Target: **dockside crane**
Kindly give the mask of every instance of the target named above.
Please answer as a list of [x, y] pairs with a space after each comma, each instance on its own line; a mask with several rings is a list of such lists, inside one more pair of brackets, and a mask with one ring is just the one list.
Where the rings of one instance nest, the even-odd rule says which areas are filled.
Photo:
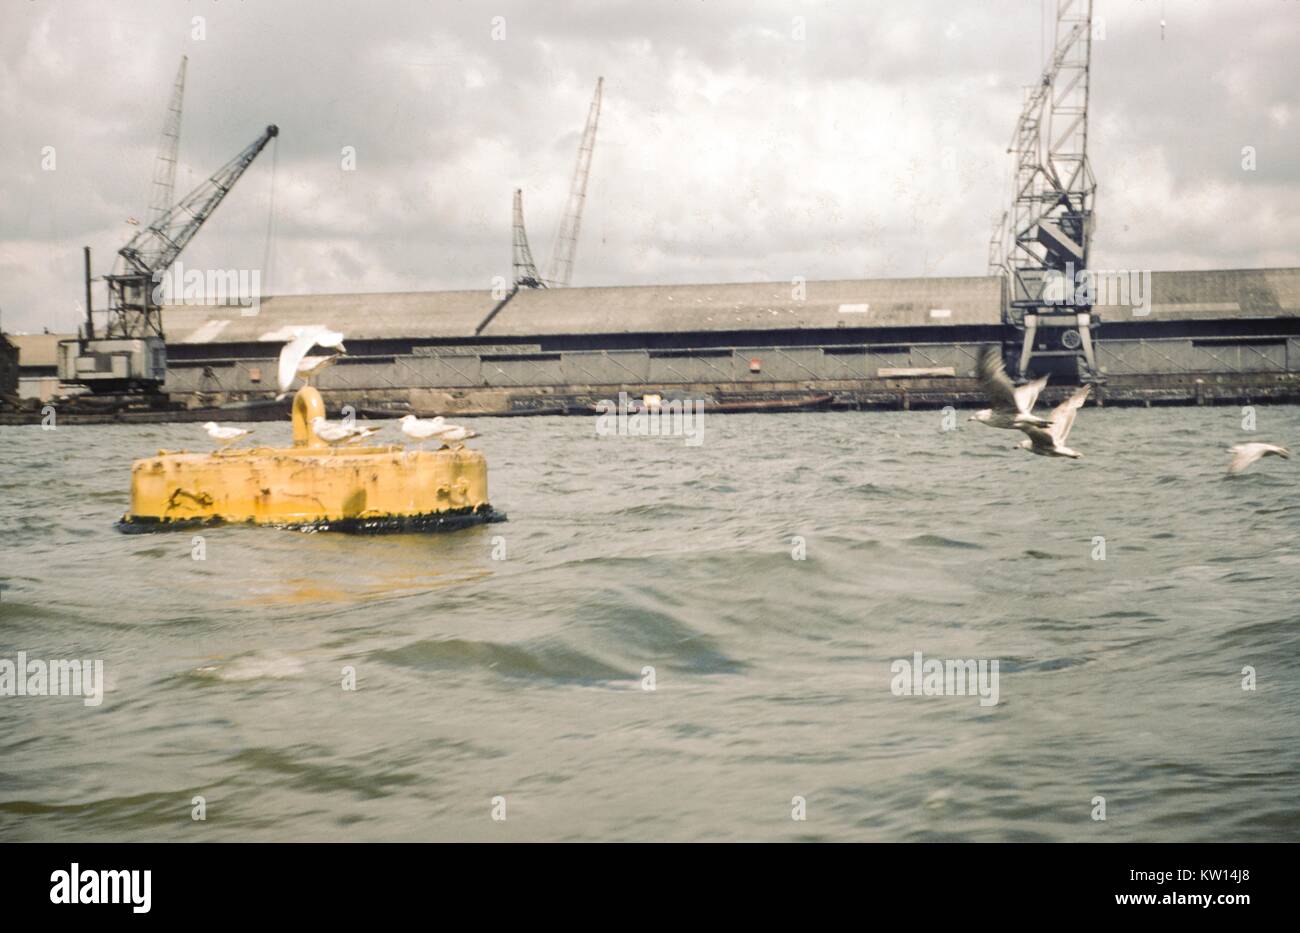
[[603, 85], [603, 77], [599, 77], [580, 143], [567, 203], [558, 228], [545, 281], [549, 287], [568, 287], [571, 283], [575, 258], [600, 111]]
[[512, 260], [514, 288], [545, 288], [546, 284], [540, 277], [531, 252], [524, 223], [521, 189], [515, 189], [513, 199], [512, 227], [513, 231], [513, 255]]
[[1093, 345], [1096, 323], [1090, 296], [1074, 287], [1088, 265], [1096, 183], [1087, 155], [1087, 135], [1093, 0], [1057, 0], [1054, 52], [1037, 85], [1029, 90], [1008, 150], [1015, 158], [1013, 203], [1002, 256], [1008, 283], [1005, 319], [1022, 335], [1017, 375], [1028, 377], [1032, 363], [1036, 375], [1051, 371], [1071, 378], [1094, 379], [1098, 374]]
[[84, 384], [96, 392], [157, 393], [166, 377], [166, 353], [159, 293], [161, 278], [263, 149], [280, 132], [273, 124], [236, 156], [146, 228], [141, 230], [120, 250], [113, 272], [103, 277], [108, 287], [107, 321], [102, 336], [97, 335], [92, 313], [90, 250], [85, 248], [86, 325], [83, 337], [59, 342], [59, 377], [63, 382]]

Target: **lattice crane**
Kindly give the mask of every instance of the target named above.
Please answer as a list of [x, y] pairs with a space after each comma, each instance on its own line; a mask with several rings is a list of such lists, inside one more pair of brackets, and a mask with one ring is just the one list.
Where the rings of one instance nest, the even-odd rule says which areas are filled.
[[598, 79], [577, 156], [568, 201], [557, 232], [545, 281], [550, 287], [568, 287], [571, 283], [576, 252], [592, 159], [602, 97], [603, 81], [603, 77]]
[[241, 152], [121, 248], [113, 273], [104, 276], [109, 294], [108, 320], [102, 337], [97, 338], [91, 313], [89, 249], [86, 253], [87, 323], [85, 338], [60, 343], [59, 374], [62, 381], [85, 384], [98, 391], [157, 391], [166, 377], [166, 358], [161, 309], [156, 290], [161, 278], [266, 145], [279, 134], [278, 127], [271, 125]]
[[[1052, 357], [1075, 362], [1075, 375], [1095, 377], [1097, 370], [1093, 347], [1094, 320], [1090, 300], [1076, 291], [1075, 283], [1088, 266], [1096, 183], [1086, 154], [1092, 26], [1092, 0], [1057, 0], [1054, 54], [1036, 86], [1030, 88], [1008, 150], [1015, 158], [1013, 202], [1002, 257], [1008, 281], [1007, 321], [1023, 334], [1018, 375], [1027, 376], [1034, 358]], [[1040, 368], [1053, 366], [1044, 360]]]

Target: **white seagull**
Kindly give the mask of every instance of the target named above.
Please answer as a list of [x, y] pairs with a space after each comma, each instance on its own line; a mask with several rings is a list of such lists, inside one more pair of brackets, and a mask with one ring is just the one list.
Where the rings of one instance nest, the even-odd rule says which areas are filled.
[[465, 440], [478, 436], [477, 432], [461, 426], [453, 425], [446, 425], [443, 431], [437, 435], [445, 446], [459, 449]]
[[[317, 345], [326, 348], [335, 349], [341, 354], [347, 352], [343, 343], [344, 335], [321, 325], [309, 325], [291, 328], [292, 336], [281, 350], [278, 368], [278, 385], [282, 396], [287, 394], [296, 376], [300, 373], [314, 373], [324, 368], [325, 363], [319, 362], [305, 369], [303, 365], [310, 350]], [[328, 357], [329, 361], [333, 362], [333, 357]]]
[[327, 356], [306, 356], [298, 363], [297, 374], [303, 377], [305, 383], [310, 385], [311, 378], [317, 375], [331, 364], [337, 361], [339, 353]]
[[438, 436], [449, 427], [442, 416], [437, 416], [432, 419], [418, 419], [414, 415], [408, 414], [399, 419], [402, 432], [411, 439], [421, 442], [421, 446], [430, 439]]
[[987, 345], [981, 349], [977, 365], [977, 374], [982, 387], [992, 406], [977, 412], [968, 419], [980, 422], [990, 427], [1025, 431], [1030, 427], [1045, 427], [1051, 425], [1052, 421], [1033, 415], [1032, 410], [1041, 391], [1048, 381], [1046, 376], [1017, 388], [1013, 386], [1005, 370], [1000, 353]]
[[1234, 445], [1229, 449], [1234, 455], [1228, 467], [1228, 474], [1239, 474], [1263, 457], [1272, 455], [1290, 459], [1290, 449], [1281, 446], [1259, 442], [1251, 442]]
[[203, 425], [209, 437], [220, 444], [223, 449], [239, 439], [252, 433], [251, 429], [243, 429], [231, 427], [222, 427], [218, 423], [210, 421]]
[[1051, 425], [1045, 429], [1032, 426], [1024, 428], [1027, 438], [1021, 441], [1018, 446], [1040, 455], [1072, 458], [1077, 459], [1083, 457], [1081, 453], [1065, 445], [1067, 439], [1078, 411], [1082, 407], [1091, 391], [1091, 385], [1084, 385], [1051, 411]]
[[353, 436], [347, 440], [347, 444], [354, 444], [366, 439], [378, 433], [380, 429], [377, 427], [365, 426], [359, 428]]
[[375, 433], [377, 429], [361, 426], [346, 421], [334, 422], [329, 421], [322, 416], [317, 416], [312, 422], [312, 429], [317, 437], [332, 445], [336, 445]]

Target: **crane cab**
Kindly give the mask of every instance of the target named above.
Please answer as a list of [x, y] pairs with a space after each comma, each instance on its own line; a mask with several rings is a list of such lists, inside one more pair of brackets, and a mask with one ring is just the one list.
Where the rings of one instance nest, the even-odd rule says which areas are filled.
[[84, 385], [97, 392], [157, 391], [165, 381], [167, 362], [164, 338], [151, 336], [119, 338], [101, 338], [89, 341], [78, 339], [62, 340], [58, 346], [58, 375], [61, 382]]

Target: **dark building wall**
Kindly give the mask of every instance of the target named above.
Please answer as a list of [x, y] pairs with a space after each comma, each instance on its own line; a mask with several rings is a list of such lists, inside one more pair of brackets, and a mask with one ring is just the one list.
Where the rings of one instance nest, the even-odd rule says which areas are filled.
[[[757, 344], [677, 349], [527, 350], [497, 347], [486, 353], [472, 348], [441, 347], [410, 354], [347, 356], [312, 380], [322, 390], [385, 391], [413, 388], [496, 388], [628, 385], [812, 383], [890, 378], [900, 370], [946, 370], [953, 377], [972, 377], [979, 345], [1000, 342], [1004, 335], [998, 333], [955, 342], [908, 340], [829, 343], [818, 346]], [[1181, 374], [1300, 373], [1300, 335], [1241, 335], [1227, 338], [1172, 335], [1161, 338], [1106, 339], [1097, 343], [1098, 362], [1105, 376]], [[166, 390], [173, 393], [275, 393], [276, 359], [266, 357], [185, 363], [171, 362]]]
[[19, 358], [18, 348], [7, 340], [4, 336], [0, 334], [0, 393], [9, 394], [18, 394]]

